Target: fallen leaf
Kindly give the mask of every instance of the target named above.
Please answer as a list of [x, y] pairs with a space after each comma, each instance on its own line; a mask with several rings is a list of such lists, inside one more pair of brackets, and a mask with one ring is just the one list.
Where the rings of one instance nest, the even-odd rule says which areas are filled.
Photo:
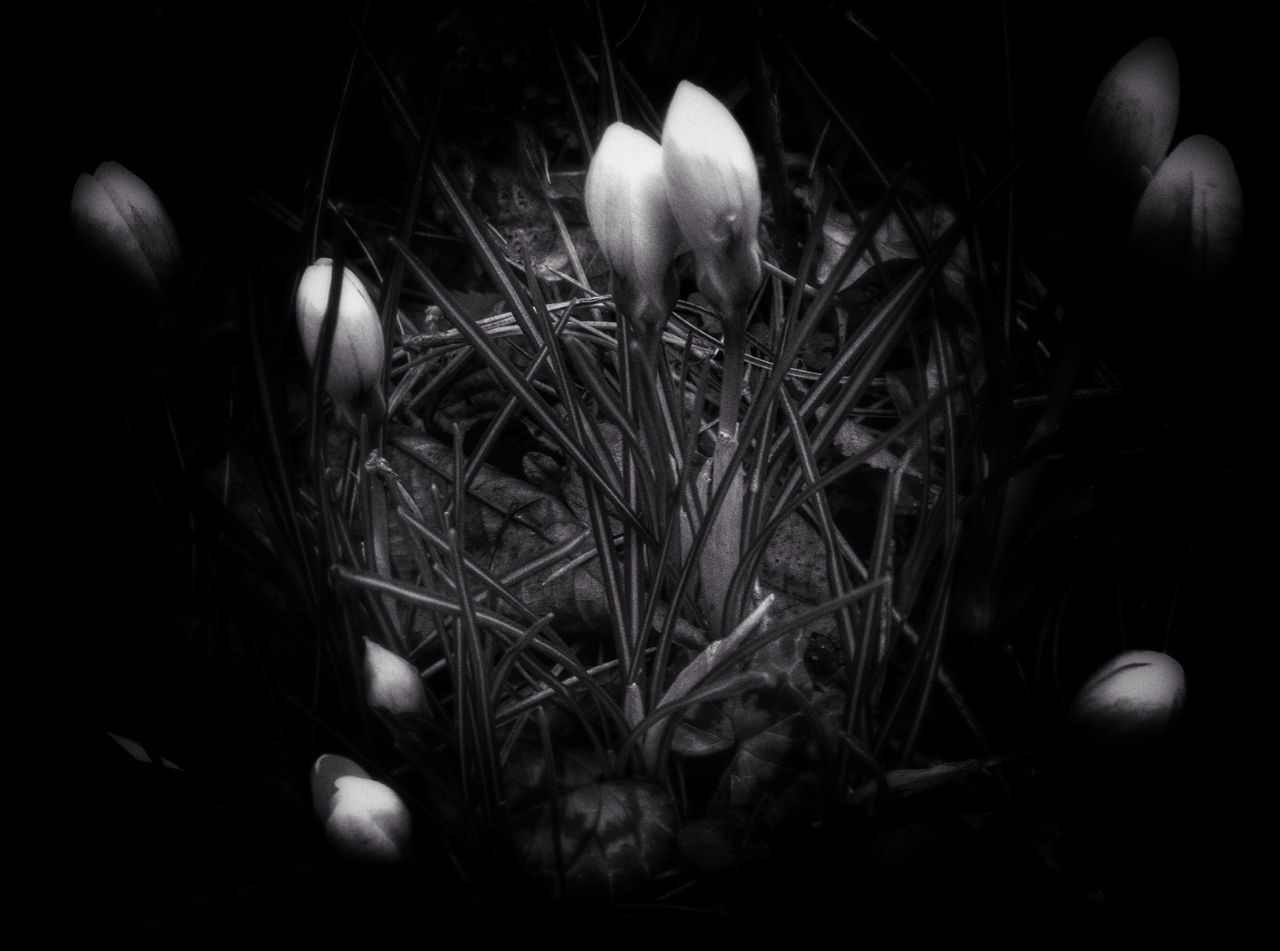
[[741, 743], [726, 778], [728, 799], [731, 805], [744, 806], [753, 803], [768, 789], [795, 775], [798, 769], [794, 754], [798, 724], [803, 715], [798, 713], [787, 717]]
[[[543, 805], [524, 817], [515, 830], [516, 853], [527, 872], [554, 897], [579, 901], [614, 902], [629, 896], [664, 867], [675, 843], [677, 818], [673, 801], [659, 786], [635, 781], [618, 781], [586, 785], [559, 798], [555, 824], [551, 805]], [[557, 852], [563, 862], [563, 880], [558, 867]]]
[[735, 742], [733, 724], [725, 713], [722, 702], [709, 701], [697, 704], [688, 710], [677, 727], [671, 745], [672, 751], [686, 757], [693, 758], [711, 755], [731, 748]]
[[[512, 807], [517, 808], [531, 799], [544, 797], [547, 791], [547, 761], [544, 749], [540, 744], [519, 743], [512, 750], [502, 769], [505, 796]], [[604, 766], [594, 748], [554, 745], [556, 789], [562, 793], [596, 782], [603, 776]]]
[[[849, 214], [833, 209], [823, 223], [824, 247], [817, 269], [818, 282], [825, 282], [831, 274], [840, 256], [857, 236], [858, 230]], [[914, 259], [917, 255], [904, 223], [897, 212], [892, 212], [873, 236], [873, 244], [883, 262]], [[967, 306], [966, 281], [969, 272], [968, 255], [965, 242], [962, 238], [943, 270], [943, 283], [951, 296]], [[929, 243], [934, 244], [955, 221], [955, 213], [944, 205], [936, 204], [914, 211], [915, 218]], [[875, 263], [869, 251], [855, 263], [839, 290], [844, 290], [857, 282]], [[859, 218], [867, 213], [867, 209], [861, 209]]]

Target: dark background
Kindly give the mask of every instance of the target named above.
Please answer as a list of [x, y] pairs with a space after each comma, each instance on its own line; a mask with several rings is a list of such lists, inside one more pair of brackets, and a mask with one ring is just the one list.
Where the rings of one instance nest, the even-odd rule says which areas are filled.
[[[183, 531], [142, 474], [165, 429], [113, 328], [128, 319], [71, 274], [54, 287], [61, 333], [50, 467], [59, 487], [52, 638], [85, 679], [74, 723], [50, 737], [64, 768], [71, 762], [65, 843], [54, 850], [49, 890], [71, 893], [89, 931], [109, 935], [150, 921], [204, 923], [242, 905], [294, 908], [303, 917], [330, 913], [325, 897], [350, 886], [300, 872], [263, 887], [264, 870], [313, 868], [325, 860], [294, 777], [256, 726], [270, 711], [233, 677], [210, 686], [188, 619], [204, 609], [185, 572]], [[1271, 627], [1255, 617], [1272, 506], [1260, 476], [1271, 433], [1262, 421], [1269, 353], [1260, 340], [1275, 304], [1260, 294], [1265, 228], [1269, 227], [1271, 153], [1257, 148], [1256, 124], [1273, 120], [1244, 6], [1077, 4], [1009, 5], [1018, 144], [1039, 148], [1020, 185], [1030, 226], [1067, 226], [1078, 171], [1070, 145], [1097, 82], [1116, 59], [1146, 36], [1167, 35], [1179, 54], [1183, 100], [1175, 143], [1191, 133], [1211, 133], [1229, 147], [1244, 187], [1246, 247], [1228, 286], [1170, 311], [1168, 322], [1125, 341], [1132, 377], [1125, 427], [1160, 420], [1175, 433], [1150, 470], [1127, 471], [1111, 503], [1146, 534], [1151, 575], [1169, 571], [1159, 546], [1199, 537], [1184, 596], [1187, 609], [1222, 629], [1205, 631], [1203, 699], [1176, 807], [1154, 817], [1188, 842], [1179, 875], [1203, 869], [1203, 882], [1180, 881], [1155, 897], [1179, 897], [1185, 914], [1243, 908], [1247, 895], [1236, 857], [1240, 842], [1254, 840], [1256, 777], [1255, 694], [1265, 669]], [[234, 295], [241, 249], [288, 246], [247, 198], [256, 191], [300, 212], [321, 160], [352, 42], [343, 14], [332, 4], [126, 3], [82, 9], [47, 28], [58, 50], [51, 136], [57, 222], [77, 174], [114, 158], [152, 184], [175, 220], [190, 265], [204, 274], [192, 313], [215, 316]], [[514, 92], [523, 75], [554, 76], [536, 56], [539, 26], [593, 48], [592, 10], [583, 4], [371, 5], [368, 24], [371, 40], [421, 92], [459, 34], [477, 46], [441, 113], [442, 129], [487, 136], [475, 115]], [[954, 91], [975, 147], [997, 164], [1006, 151], [998, 5], [863, 5], [854, 7], [933, 88]], [[660, 105], [683, 74], [727, 86], [744, 73], [735, 4], [676, 5], [628, 2], [607, 5], [614, 40], [640, 14], [640, 27], [618, 52]], [[766, 17], [824, 81], [849, 94], [870, 77], [870, 46], [826, 4], [766, 4]], [[881, 94], [863, 116], [870, 141], [888, 160], [932, 157], [938, 148], [912, 91], [881, 75]], [[393, 199], [405, 180], [403, 148], [370, 88], [362, 88], [352, 126], [376, 144], [351, 147], [342, 180], [378, 175]], [[200, 386], [214, 387], [240, 352], [235, 338], [214, 335], [187, 377], [176, 411], [196, 417], [218, 405]], [[106, 737], [108, 731], [143, 740], [199, 776], [139, 774]], [[286, 288], [263, 304], [289, 321]], [[662, 17], [674, 17], [670, 43], [660, 42]], [[769, 31], [765, 57], [781, 61]], [[498, 55], [507, 46], [521, 51], [508, 63]]]

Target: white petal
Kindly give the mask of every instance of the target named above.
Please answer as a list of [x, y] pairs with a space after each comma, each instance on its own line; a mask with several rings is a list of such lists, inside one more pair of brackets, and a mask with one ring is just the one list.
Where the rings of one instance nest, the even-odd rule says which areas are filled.
[[1180, 89], [1177, 57], [1172, 45], [1164, 38], [1151, 38], [1138, 45], [1118, 61], [1100, 83], [1087, 115], [1085, 126], [1085, 150], [1094, 173], [1104, 179], [1116, 182], [1131, 202], [1166, 155], [1172, 140], [1178, 117]]
[[335, 846], [347, 857], [358, 860], [387, 863], [399, 860], [407, 849], [411, 838], [411, 821], [406, 805], [390, 787], [371, 779], [354, 776], [347, 776], [336, 780], [337, 789], [331, 803], [332, 811], [326, 822], [326, 833]]
[[748, 140], [732, 114], [709, 92], [687, 81], [682, 81], [674, 94], [664, 124], [662, 145], [665, 176], [672, 210], [687, 241], [694, 250], [721, 246], [739, 236], [756, 236], [761, 202], [758, 168]]
[[1180, 664], [1167, 654], [1153, 651], [1130, 651], [1115, 657], [1096, 671], [1079, 691], [1072, 706], [1071, 715], [1078, 728], [1090, 739], [1103, 743], [1125, 743], [1154, 738], [1163, 732], [1171, 719], [1181, 708], [1185, 699], [1185, 674]]
[[1180, 143], [1162, 163], [1140, 199], [1131, 224], [1130, 247], [1139, 262], [1186, 274], [1196, 280], [1214, 279], [1225, 271], [1234, 257], [1243, 228], [1243, 200], [1240, 182], [1229, 153], [1217, 140], [1205, 135], [1194, 135]]
[[[338, 403], [348, 406], [370, 388], [380, 386], [384, 352], [382, 328], [371, 296], [358, 277], [349, 268], [343, 268], [343, 279], [326, 383], [329, 392]], [[314, 365], [333, 272], [331, 259], [321, 258], [304, 272], [296, 297], [297, 320], [308, 361]]]
[[679, 232], [668, 202], [663, 172], [661, 147], [649, 136], [621, 122], [615, 122], [606, 131], [591, 163], [585, 186], [586, 207], [593, 232], [613, 272], [644, 298], [661, 307], [664, 284], [677, 248]]
[[131, 225], [150, 261], [160, 283], [165, 286], [175, 278], [181, 267], [181, 253], [175, 229], [165, 208], [149, 185], [125, 167], [114, 161], [100, 163], [94, 174], [116, 205], [124, 219]]
[[332, 801], [337, 789], [336, 782], [344, 776], [355, 776], [368, 779], [368, 773], [356, 763], [348, 758], [337, 754], [324, 754], [317, 759], [311, 771], [311, 786], [313, 807], [317, 816], [321, 819], [327, 819], [332, 810]]
[[381, 708], [392, 714], [426, 712], [427, 700], [425, 689], [418, 671], [406, 660], [365, 637], [365, 675], [369, 706], [375, 709]]
[[160, 296], [161, 286], [155, 270], [130, 222], [126, 220], [102, 183], [87, 174], [80, 174], [73, 189], [71, 205], [72, 222], [81, 242], [94, 257], [123, 279], [139, 286], [153, 296]]
[[752, 151], [744, 133], [727, 109], [706, 91], [685, 80], [676, 88], [663, 129], [663, 169], [671, 208], [682, 233], [697, 258], [698, 286], [723, 315], [735, 313], [747, 303], [762, 279], [758, 234], [761, 199], [759, 176]]

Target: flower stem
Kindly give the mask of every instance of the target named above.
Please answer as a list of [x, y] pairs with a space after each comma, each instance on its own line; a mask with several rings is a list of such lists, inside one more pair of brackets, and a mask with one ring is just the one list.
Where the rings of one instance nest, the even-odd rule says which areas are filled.
[[712, 633], [719, 635], [731, 628], [735, 619], [725, 615], [729, 583], [740, 559], [744, 501], [742, 472], [729, 472], [729, 465], [738, 447], [738, 421], [744, 374], [744, 336], [740, 319], [725, 320], [724, 365], [718, 428], [709, 493], [713, 499], [725, 479], [733, 479], [718, 512], [707, 514], [714, 520], [702, 558], [703, 606], [708, 613]]

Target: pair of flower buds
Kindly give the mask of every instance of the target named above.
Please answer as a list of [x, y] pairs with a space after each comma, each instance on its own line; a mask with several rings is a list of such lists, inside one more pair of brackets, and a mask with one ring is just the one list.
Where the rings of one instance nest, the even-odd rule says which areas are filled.
[[704, 89], [683, 80], [673, 95], [662, 131], [661, 145], [644, 133], [619, 121], [607, 129], [591, 162], [585, 185], [586, 210], [592, 231], [614, 275], [614, 296], [624, 313], [644, 327], [661, 328], [677, 299], [673, 261], [684, 246], [694, 253], [699, 288], [725, 320], [743, 312], [763, 278], [758, 230], [761, 203], [760, 179], [753, 152], [741, 128], [726, 107]]
[[1243, 202], [1239, 178], [1227, 148], [1209, 135], [1191, 135], [1169, 152], [1178, 120], [1180, 89], [1177, 57], [1171, 44], [1161, 37], [1144, 41], [1119, 60], [1101, 82], [1086, 118], [1085, 147], [1091, 174], [1128, 208], [1136, 201], [1127, 236], [1132, 261], [1146, 269], [1199, 282], [1215, 279], [1227, 269], [1235, 254], [1243, 227]]
[[[392, 788], [372, 778], [355, 762], [343, 756], [327, 754], [320, 756], [312, 768], [311, 787], [315, 813], [324, 824], [327, 836], [339, 854], [349, 861], [366, 864], [394, 864], [404, 858], [410, 846], [411, 834], [410, 814], [404, 802]], [[364, 682], [369, 707], [392, 717], [426, 713], [427, 698], [420, 674], [408, 660], [365, 638]]]

